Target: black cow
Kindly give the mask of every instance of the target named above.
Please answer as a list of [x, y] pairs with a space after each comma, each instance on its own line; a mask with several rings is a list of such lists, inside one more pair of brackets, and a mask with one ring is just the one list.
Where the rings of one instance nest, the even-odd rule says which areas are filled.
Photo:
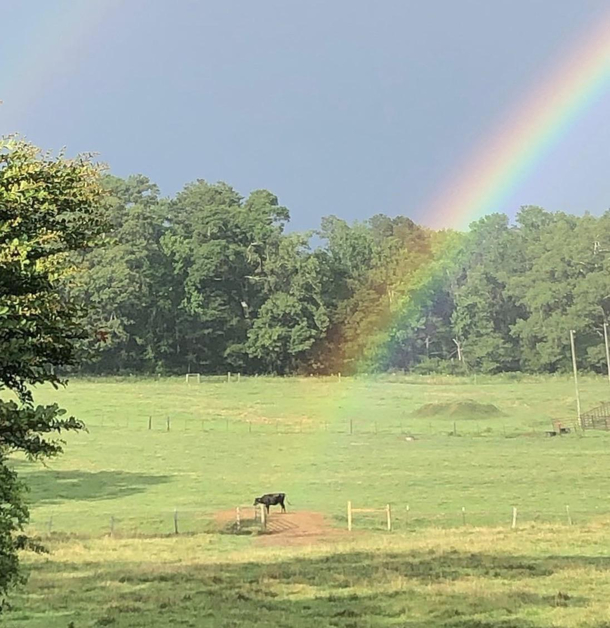
[[268, 514], [270, 506], [280, 504], [282, 512], [287, 512], [284, 503], [285, 497], [285, 493], [274, 493], [272, 494], [266, 494], [260, 497], [255, 498], [254, 502], [254, 506], [262, 503], [265, 507]]

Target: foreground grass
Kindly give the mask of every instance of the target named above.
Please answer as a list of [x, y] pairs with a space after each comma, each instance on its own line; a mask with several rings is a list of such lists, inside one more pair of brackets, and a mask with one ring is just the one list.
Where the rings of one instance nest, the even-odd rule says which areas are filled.
[[16, 597], [14, 610], [4, 619], [9, 628], [204, 626], [394, 626], [472, 628], [529, 628], [547, 626], [607, 628], [610, 615], [610, 520], [604, 520], [578, 528], [540, 526], [512, 531], [488, 528], [432, 529], [409, 534], [362, 534], [338, 543], [293, 549], [260, 547], [256, 539], [213, 534], [174, 538], [129, 540], [55, 541], [50, 557], [28, 558], [32, 573], [26, 593]]

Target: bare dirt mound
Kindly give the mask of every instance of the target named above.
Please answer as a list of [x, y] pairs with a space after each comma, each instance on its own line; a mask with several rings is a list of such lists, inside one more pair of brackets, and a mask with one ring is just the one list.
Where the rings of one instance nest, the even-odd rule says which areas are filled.
[[[332, 527], [322, 513], [310, 511], [291, 511], [284, 513], [271, 511], [267, 523], [266, 533], [261, 533], [256, 540], [257, 544], [281, 546], [306, 545], [322, 543], [347, 536], [347, 531]], [[218, 512], [215, 518], [217, 523], [226, 529], [235, 522], [235, 510]]]

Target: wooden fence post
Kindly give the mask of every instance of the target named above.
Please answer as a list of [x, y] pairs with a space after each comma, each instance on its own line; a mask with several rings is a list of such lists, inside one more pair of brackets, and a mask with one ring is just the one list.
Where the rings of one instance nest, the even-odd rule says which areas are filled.
[[348, 500], [347, 505], [347, 511], [348, 531], [351, 532], [352, 530], [352, 502]]
[[260, 504], [261, 522], [261, 526], [263, 531], [266, 531], [267, 524], [267, 520], [265, 506], [262, 504]]
[[178, 511], [176, 507], [174, 510], [174, 532], [177, 536], [179, 534], [178, 523]]
[[240, 383], [241, 379], [241, 375], [240, 371], [237, 375], [237, 382]]
[[236, 509], [236, 527], [238, 531], [241, 529], [241, 521], [240, 508], [239, 505]]
[[110, 536], [113, 537], [114, 537], [115, 520], [114, 516], [111, 516], [110, 519]]
[[568, 525], [572, 526], [572, 520], [569, 507], [570, 506], [566, 505], [566, 511], [568, 523]]
[[201, 374], [198, 373], [197, 376], [197, 383], [200, 384], [201, 382]]
[[390, 504], [387, 504], [386, 507], [387, 523], [387, 527], [388, 531], [391, 531], [392, 529], [391, 512], [391, 508]]
[[513, 508], [512, 524], [511, 527], [512, 529], [516, 529], [517, 521], [517, 509], [518, 508], [514, 507]]
[[189, 384], [189, 374], [187, 373], [185, 377], [186, 384]]
[[170, 418], [168, 415], [167, 420], [167, 432], [171, 431], [170, 430]]
[[152, 416], [149, 416], [148, 425], [148, 429], [151, 430], [152, 428]]
[[466, 511], [465, 507], [462, 507], [462, 521], [463, 525], [466, 525]]
[[407, 504], [406, 509], [406, 522], [408, 525], [409, 521], [410, 513], [410, 508], [409, 504]]
[[228, 372], [227, 375], [227, 383], [231, 383], [231, 372]]

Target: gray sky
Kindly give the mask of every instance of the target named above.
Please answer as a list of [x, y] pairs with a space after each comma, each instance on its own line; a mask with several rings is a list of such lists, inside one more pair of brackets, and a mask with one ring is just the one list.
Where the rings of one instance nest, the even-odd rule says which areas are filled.
[[[228, 181], [244, 195], [256, 188], [269, 188], [291, 209], [293, 229], [316, 228], [322, 215], [334, 214], [352, 221], [378, 213], [403, 214], [426, 223], [425, 206], [474, 147], [498, 128], [504, 114], [517, 108], [521, 98], [556, 65], [579, 37], [608, 7], [608, 0], [306, 0], [214, 0], [0, 0], [3, 36], [0, 47], [0, 134], [18, 132], [44, 148], [67, 147], [69, 153], [94, 150], [120, 176], [141, 172], [160, 185], [163, 194], [172, 194], [196, 178]], [[610, 96], [607, 91], [576, 121], [497, 210], [513, 214], [521, 204], [539, 204], [549, 209], [598, 213], [610, 207]]]

